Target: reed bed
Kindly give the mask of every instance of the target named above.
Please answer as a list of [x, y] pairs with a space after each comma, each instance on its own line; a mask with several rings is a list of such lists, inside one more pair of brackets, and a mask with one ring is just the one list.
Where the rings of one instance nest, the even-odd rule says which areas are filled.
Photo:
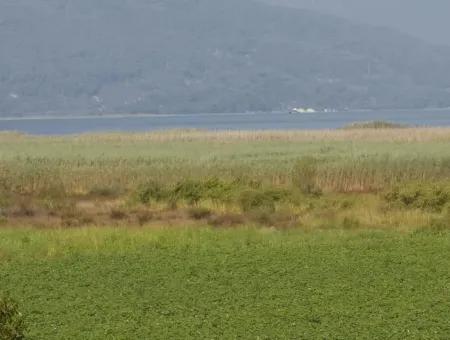
[[224, 142], [257, 141], [296, 141], [300, 142], [315, 141], [373, 141], [398, 142], [450, 141], [450, 128], [392, 128], [388, 129], [368, 128], [360, 128], [362, 129], [338, 130], [321, 130], [313, 131], [289, 130], [281, 131], [277, 130], [269, 131], [213, 131], [191, 130], [179, 130], [138, 134], [126, 134], [118, 133], [114, 134], [92, 135], [85, 135], [77, 137], [83, 140], [124, 141], [151, 141], [155, 142], [178, 141], [196, 141], [200, 140]]
[[[0, 225], [3, 216], [37, 216], [52, 220], [58, 209], [66, 209], [70, 219], [82, 214], [77, 210], [79, 205], [95, 205], [102, 217], [109, 208], [107, 223], [112, 219], [122, 220], [127, 216], [136, 214], [132, 221], [147, 219], [148, 211], [143, 212], [139, 204], [144, 204], [146, 209], [152, 209], [151, 214], [161, 215], [160, 209], [183, 209], [182, 214], [162, 213], [176, 219], [190, 216], [194, 219], [220, 220], [219, 212], [229, 214], [223, 223], [242, 223], [242, 218], [235, 215], [243, 213], [246, 221], [275, 225], [278, 218], [284, 224], [321, 225], [326, 224], [359, 225], [361, 219], [367, 227], [372, 223], [391, 226], [403, 220], [418, 226], [441, 215], [434, 212], [393, 212], [388, 216], [383, 215], [384, 194], [391, 190], [414, 183], [427, 183], [438, 201], [443, 198], [433, 188], [434, 183], [450, 183], [450, 128], [389, 129], [377, 129], [326, 131], [275, 131], [253, 132], [238, 131], [218, 132], [196, 131], [174, 131], [143, 134], [106, 134], [58, 137], [41, 137], [10, 133], [0, 133]], [[341, 203], [345, 206], [348, 197], [352, 209], [339, 210]], [[249, 204], [259, 206], [256, 213], [247, 208]], [[358, 209], [354, 205], [360, 198], [364, 205]], [[144, 191], [146, 199], [136, 199]]]
[[[118, 191], [125, 192], [134, 190], [149, 180], [169, 185], [188, 179], [198, 180], [216, 178], [230, 182], [238, 179], [243, 183], [257, 182], [263, 185], [289, 188], [295, 185], [295, 178], [302, 175], [303, 169], [296, 164], [303, 158], [286, 160], [279, 164], [271, 164], [269, 160], [259, 160], [251, 162], [236, 160], [232, 162], [220, 161], [163, 160], [159, 159], [105, 159], [96, 161], [83, 159], [73, 160], [66, 160], [43, 158], [35, 159], [27, 159], [3, 161], [0, 165], [0, 190], [32, 195], [61, 191], [69, 195], [86, 194], [93, 190], [101, 188], [113, 188]], [[313, 174], [307, 179], [300, 179], [311, 181], [323, 192], [377, 192], [399, 184], [415, 181], [426, 181], [430, 182], [450, 180], [450, 159], [434, 160], [417, 158], [407, 159], [350, 157], [334, 160], [320, 160], [315, 165]]]
[[424, 142], [441, 141], [446, 142], [450, 141], [450, 128], [444, 127], [417, 127], [411, 128], [405, 127], [383, 128], [362, 128], [354, 127], [345, 129], [313, 130], [266, 130], [256, 131], [234, 130], [219, 131], [188, 129], [161, 131], [154, 131], [146, 133], [100, 133], [75, 135], [66, 137], [60, 136], [47, 137], [31, 136], [15, 132], [0, 132], [0, 142], [7, 142], [13, 140], [24, 140], [31, 139], [35, 142], [40, 140], [49, 141], [94, 142], [136, 142], [140, 141], [155, 142], [186, 141], [206, 141], [229, 142], [252, 141], [296, 141], [300, 142], [317, 141], [365, 141], [388, 142]]
[[[225, 180], [242, 179], [246, 181], [254, 180], [270, 185], [289, 187], [293, 185], [293, 177], [303, 169], [295, 169], [299, 160], [309, 157], [316, 159], [313, 180], [321, 190], [331, 192], [364, 192], [379, 191], [396, 184], [411, 181], [438, 181], [450, 178], [450, 140], [450, 128], [416, 128], [411, 129], [378, 129], [326, 131], [268, 131], [264, 132], [230, 131], [226, 132], [184, 131], [157, 132], [145, 134], [106, 134], [60, 137], [40, 137], [9, 133], [0, 133], [0, 190], [29, 194], [61, 190], [69, 194], [86, 193], [94, 189], [113, 187], [121, 191], [134, 190], [140, 185], [151, 180], [167, 184], [185, 179], [218, 178]], [[224, 142], [234, 142], [230, 145], [223, 145]]]

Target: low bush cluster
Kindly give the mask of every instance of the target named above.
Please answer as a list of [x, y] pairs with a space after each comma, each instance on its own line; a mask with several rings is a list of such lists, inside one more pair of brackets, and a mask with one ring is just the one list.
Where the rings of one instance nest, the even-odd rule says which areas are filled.
[[204, 181], [188, 179], [178, 182], [172, 186], [165, 187], [160, 183], [153, 181], [148, 182], [140, 187], [137, 192], [138, 201], [144, 204], [148, 204], [152, 202], [158, 202], [167, 201], [171, 202], [184, 201], [191, 205], [195, 205], [201, 200], [209, 199], [215, 202], [228, 202], [232, 199], [237, 187], [234, 183], [229, 183], [216, 178], [212, 178]]
[[217, 203], [224, 203], [237, 202], [243, 212], [248, 212], [256, 210], [264, 210], [268, 212], [274, 212], [276, 203], [284, 200], [287, 201], [293, 196], [291, 191], [271, 188], [256, 187], [250, 183], [226, 182], [216, 178], [203, 181], [189, 179], [181, 181], [170, 187], [164, 187], [156, 182], [149, 182], [138, 189], [137, 193], [138, 201], [144, 204], [149, 204], [152, 202], [167, 202], [174, 203], [182, 201], [192, 206], [196, 206], [199, 202], [208, 200]]
[[253, 189], [244, 191], [240, 194], [239, 201], [240, 206], [243, 212], [247, 212], [262, 211], [270, 213], [275, 211], [276, 203], [288, 198], [289, 193], [284, 191], [271, 189], [269, 190], [257, 190]]
[[435, 184], [412, 183], [407, 185], [395, 188], [387, 192], [384, 197], [387, 202], [392, 206], [426, 210], [440, 212], [446, 205], [450, 204], [450, 185], [446, 184]]
[[166, 199], [167, 194], [164, 188], [158, 183], [154, 181], [150, 181], [138, 188], [137, 194], [137, 198], [139, 202], [144, 204], [148, 204], [152, 202], [157, 202], [162, 201], [165, 197]]

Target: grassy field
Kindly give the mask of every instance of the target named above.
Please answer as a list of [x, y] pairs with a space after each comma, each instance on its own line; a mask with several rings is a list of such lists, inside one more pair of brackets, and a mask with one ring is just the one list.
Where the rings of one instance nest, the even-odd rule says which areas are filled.
[[207, 229], [151, 230], [94, 229], [50, 231], [24, 230], [4, 230], [0, 232], [1, 260], [0, 264], [2, 289], [18, 300], [29, 326], [28, 336], [35, 339], [323, 339], [445, 339], [450, 332], [449, 322], [450, 234], [422, 232], [410, 233], [371, 231], [280, 232], [269, 229], [225, 229], [220, 231]]
[[17, 300], [28, 325], [28, 336], [33, 339], [351, 339], [446, 339], [450, 333], [448, 319], [450, 304], [450, 129], [389, 127], [375, 124], [368, 129], [361, 125], [334, 131], [299, 131], [233, 132], [175, 131], [140, 134], [107, 134], [53, 137], [28, 136], [15, 133], [0, 133], [0, 295], [7, 294]]

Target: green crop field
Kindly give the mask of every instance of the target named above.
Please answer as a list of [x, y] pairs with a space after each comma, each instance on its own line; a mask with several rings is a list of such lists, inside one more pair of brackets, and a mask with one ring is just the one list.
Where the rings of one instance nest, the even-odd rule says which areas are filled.
[[406, 128], [381, 124], [326, 131], [285, 131], [245, 132], [172, 131], [141, 134], [108, 134], [44, 137], [0, 132], [0, 339], [17, 340], [21, 337], [5, 337], [12, 327], [4, 318], [11, 314], [27, 326], [26, 338], [35, 339], [430, 339], [446, 339], [450, 333], [450, 185], [450, 128]]
[[269, 229], [212, 230], [206, 229], [150, 230], [82, 229], [53, 231], [5, 230], [0, 232], [2, 287], [19, 302], [29, 327], [28, 336], [37, 339], [327, 339], [444, 339], [450, 334], [448, 318], [450, 311], [450, 233], [418, 233], [333, 231], [306, 233], [298, 231], [280, 232]]

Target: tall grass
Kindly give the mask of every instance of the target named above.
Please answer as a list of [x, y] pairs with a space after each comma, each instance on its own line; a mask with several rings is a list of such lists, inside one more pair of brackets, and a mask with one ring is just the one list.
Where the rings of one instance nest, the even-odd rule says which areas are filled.
[[406, 127], [398, 124], [381, 122], [364, 122], [349, 125], [350, 129], [328, 130], [274, 130], [256, 131], [234, 130], [225, 131], [187, 130], [154, 131], [146, 133], [103, 133], [74, 135], [66, 137], [58, 136], [34, 136], [11, 132], [0, 132], [0, 142], [5, 143], [40, 144], [59, 143], [98, 143], [148, 142], [199, 141], [213, 141], [225, 143], [244, 141], [299, 141], [303, 142], [314, 141], [367, 141], [390, 142], [417, 142], [450, 141], [450, 128]]
[[408, 159], [392, 157], [387, 154], [380, 156], [345, 156], [315, 160], [313, 172], [310, 165], [299, 166], [300, 162], [308, 162], [308, 157], [299, 156], [284, 160], [277, 164], [263, 158], [251, 161], [244, 159], [229, 161], [225, 159], [209, 160], [153, 159], [118, 159], [88, 160], [81, 158], [75, 160], [51, 158], [33, 158], [5, 160], [0, 163], [0, 190], [25, 195], [55, 196], [60, 195], [86, 195], [94, 192], [127, 192], [135, 190], [143, 184], [151, 181], [167, 185], [188, 179], [196, 180], [201, 179], [220, 178], [227, 181], [239, 180], [243, 183], [259, 182], [280, 187], [302, 186], [310, 186], [326, 192], [376, 192], [397, 184], [418, 180], [429, 181], [440, 181], [450, 179], [450, 157], [430, 159], [426, 156], [412, 156]]
[[[318, 201], [327, 202], [327, 197], [353, 194], [377, 196], [374, 201], [379, 202], [385, 192], [412, 182], [439, 183], [450, 180], [450, 129], [368, 129], [366, 136], [359, 130], [343, 131], [210, 132], [198, 131], [158, 132], [146, 134], [107, 134], [61, 137], [39, 137], [16, 134], [0, 134], [0, 224], [9, 216], [32, 216], [52, 222], [58, 216], [66, 225], [77, 225], [103, 218], [107, 222], [138, 220], [139, 224], [147, 222], [156, 211], [140, 211], [135, 204], [164, 209], [189, 208], [188, 212], [171, 218], [184, 219], [186, 215], [215, 224], [233, 224], [239, 222], [262, 222], [267, 225], [325, 224], [331, 221], [355, 226], [356, 213], [363, 215], [364, 225], [393, 225], [404, 218], [415, 225], [429, 223], [432, 213], [421, 214], [403, 213], [389, 220], [377, 211], [377, 203], [370, 206], [371, 221], [362, 207], [352, 207], [354, 214], [342, 213], [329, 206], [321, 207]], [[98, 210], [97, 215], [83, 216], [78, 205], [88, 200]], [[242, 220], [241, 212], [248, 215]]]

